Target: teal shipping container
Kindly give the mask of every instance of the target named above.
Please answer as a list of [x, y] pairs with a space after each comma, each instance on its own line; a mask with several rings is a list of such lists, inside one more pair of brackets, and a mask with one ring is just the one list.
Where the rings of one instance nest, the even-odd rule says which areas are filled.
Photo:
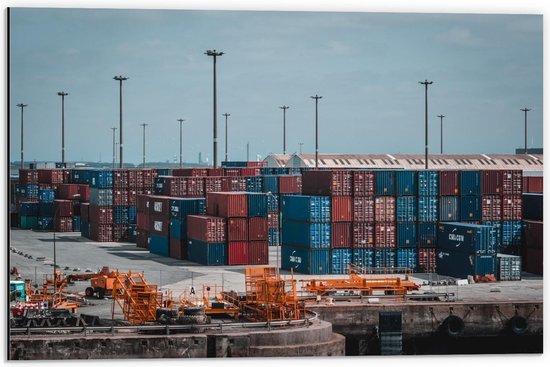
[[318, 275], [330, 273], [330, 249], [315, 249], [289, 246], [283, 245], [281, 248], [281, 268], [285, 270], [292, 270], [299, 273], [306, 274], [313, 274]]
[[404, 170], [400, 171], [396, 171], [395, 175], [396, 177], [396, 196], [415, 196], [418, 194], [417, 183], [417, 175], [418, 175], [417, 171], [411, 170]]
[[377, 196], [391, 196], [395, 194], [395, 171], [377, 170], [375, 173], [375, 192]]
[[397, 247], [407, 248], [412, 247], [417, 247], [417, 240], [416, 223], [412, 222], [403, 223], [397, 222], [397, 230], [396, 237]]
[[439, 199], [440, 206], [439, 215], [439, 220], [443, 222], [451, 222], [460, 220], [459, 201], [459, 196], [441, 196]]
[[481, 178], [480, 171], [460, 171], [460, 175], [459, 179], [460, 183], [460, 196], [475, 195], [481, 195]]
[[418, 171], [418, 196], [439, 196], [439, 171]]

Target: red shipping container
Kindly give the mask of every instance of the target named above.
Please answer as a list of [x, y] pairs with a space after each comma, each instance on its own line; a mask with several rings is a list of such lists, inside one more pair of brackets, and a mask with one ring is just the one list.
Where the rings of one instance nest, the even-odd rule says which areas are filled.
[[481, 184], [482, 194], [502, 194], [502, 186], [503, 172], [500, 170], [482, 170], [480, 174], [481, 178]]
[[353, 219], [353, 198], [344, 196], [333, 196], [332, 199], [331, 210], [332, 222], [351, 222]]
[[375, 222], [390, 222], [395, 221], [396, 217], [396, 207], [395, 198], [391, 196], [378, 196], [374, 198], [375, 202]]
[[267, 222], [268, 228], [279, 228], [279, 212], [275, 212], [271, 213], [268, 213]]
[[58, 217], [54, 218], [54, 228], [56, 232], [72, 232], [72, 216], [61, 216], [63, 217]]
[[418, 273], [436, 273], [436, 248], [418, 248]]
[[362, 171], [353, 171], [353, 195], [358, 197], [363, 196], [375, 196], [375, 176], [373, 171], [360, 170]]
[[256, 176], [260, 175], [260, 169], [258, 168], [251, 167], [249, 168], [239, 168], [239, 176], [245, 177], [246, 176]]
[[39, 179], [38, 176], [38, 172], [37, 170], [25, 169], [19, 169], [19, 181], [18, 179], [19, 184], [38, 183]]
[[502, 201], [502, 216], [503, 220], [522, 220], [522, 195], [504, 195]]
[[179, 239], [170, 238], [169, 243], [169, 256], [172, 258], [179, 259], [183, 259], [182, 254], [182, 241], [183, 240]]
[[128, 193], [127, 189], [113, 189], [113, 205], [120, 206], [128, 206]]
[[148, 230], [149, 226], [149, 215], [146, 213], [137, 212], [137, 217], [136, 215], [137, 223], [137, 228], [144, 230]]
[[202, 177], [186, 177], [185, 180], [186, 180], [187, 192], [187, 196], [192, 197], [203, 197], [204, 195], [204, 178]]
[[72, 217], [73, 215], [73, 202], [70, 200], [54, 200], [54, 217]]
[[207, 196], [207, 214], [210, 215], [224, 217], [248, 217], [248, 198], [246, 193], [240, 192], [233, 192], [227, 193], [209, 193]]
[[113, 231], [112, 224], [104, 224], [90, 223], [90, 238], [95, 241], [100, 242], [113, 242]]
[[225, 172], [223, 168], [208, 168], [207, 171], [207, 176], [215, 176], [220, 177], [225, 175]]
[[305, 171], [302, 176], [302, 192], [306, 195], [318, 195], [341, 196], [350, 196], [352, 193], [352, 173], [348, 170], [321, 171], [317, 170], [315, 171]]
[[207, 176], [209, 171], [205, 168], [178, 168], [176, 169], [172, 169], [172, 175], [175, 176], [188, 176], [186, 177], [195, 176]]
[[245, 241], [238, 242], [227, 242], [227, 257], [228, 265], [244, 265], [248, 264], [248, 248], [249, 242]]
[[154, 170], [144, 170], [143, 173], [143, 177], [144, 183], [143, 187], [152, 189], [154, 186], [156, 177], [158, 177], [158, 172]]
[[523, 250], [522, 263], [522, 267], [524, 271], [534, 274], [543, 275], [543, 248], [525, 248]]
[[353, 248], [370, 248], [374, 247], [375, 238], [374, 237], [374, 223], [360, 222], [353, 222], [353, 242], [352, 244]]
[[523, 192], [523, 178], [521, 170], [503, 170], [502, 173], [502, 193], [506, 195], [521, 195]]
[[90, 208], [90, 204], [88, 203], [82, 203], [80, 208], [81, 222], [86, 223], [90, 222], [89, 218], [90, 218], [89, 214]]
[[292, 176], [279, 176], [278, 183], [279, 194], [290, 194], [294, 193], [301, 194], [302, 190], [302, 177], [297, 175]]
[[222, 177], [213, 176], [211, 177], [205, 177], [204, 180], [204, 190], [205, 194], [207, 194], [213, 192], [221, 192], [222, 190]]
[[222, 186], [222, 190], [220, 191], [227, 192], [239, 192], [246, 191], [246, 178], [244, 177], [233, 176], [231, 177], [223, 177], [221, 178]]
[[170, 218], [170, 203], [171, 197], [165, 196], [149, 196], [149, 215], [155, 215], [166, 218]]
[[90, 190], [89, 185], [84, 184], [80, 184], [79, 186], [78, 184], [78, 194], [80, 195], [79, 200], [82, 202], [89, 202], [90, 200]]
[[440, 171], [439, 178], [439, 190], [440, 196], [455, 196], [460, 194], [459, 175], [459, 171], [453, 170]]
[[137, 212], [145, 213], [149, 213], [149, 203], [150, 199], [149, 195], [140, 194], [138, 193], [136, 198], [136, 202]]
[[39, 169], [38, 172], [38, 182], [42, 183], [57, 184], [64, 183], [64, 177], [63, 170], [59, 169]]
[[114, 169], [113, 172], [112, 176], [113, 182], [113, 187], [116, 188], [120, 188], [125, 189], [128, 187], [129, 183], [129, 173], [127, 169]]
[[482, 221], [498, 221], [502, 220], [502, 197], [499, 195], [482, 195]]
[[[251, 241], [267, 241], [268, 237], [268, 219], [261, 217], [253, 217], [248, 219], [248, 239]], [[231, 221], [231, 219], [228, 220]]]
[[351, 248], [353, 244], [352, 223], [350, 222], [341, 222], [339, 223], [331, 223], [331, 248]]
[[136, 232], [137, 232], [136, 237], [136, 243], [137, 247], [147, 249], [149, 248], [149, 236], [147, 231], [143, 229], [138, 228]]
[[269, 246], [267, 241], [250, 241], [248, 245], [248, 265], [269, 265]]
[[543, 193], [543, 177], [541, 176], [523, 176], [523, 192], [526, 193]]
[[232, 176], [232, 177], [236, 176], [240, 176], [240, 172], [239, 168], [224, 168], [224, 172], [222, 176]]
[[385, 222], [387, 223], [375, 223], [375, 248], [396, 248], [396, 227], [395, 223]]
[[137, 191], [133, 189], [128, 189], [128, 206], [136, 206], [137, 200]]
[[142, 171], [141, 171], [137, 169], [129, 169], [128, 172], [128, 187], [135, 188], [140, 186], [143, 187], [143, 176]]
[[113, 224], [113, 241], [116, 242], [126, 242], [128, 239], [128, 228], [126, 224]]
[[91, 223], [104, 224], [109, 224], [113, 223], [113, 208], [108, 206], [103, 206], [89, 205], [89, 218]]
[[227, 218], [227, 241], [248, 241], [248, 222], [246, 218]]
[[524, 244], [523, 244], [525, 248], [532, 248], [543, 249], [543, 221], [536, 221], [524, 220]]
[[64, 169], [63, 172], [63, 182], [65, 183], [69, 183], [71, 180], [71, 170], [67, 169]]
[[257, 168], [263, 167], [267, 167], [267, 161], [248, 161], [247, 163], [247, 167], [259, 167]]
[[182, 177], [164, 176], [164, 184], [162, 188], [162, 193], [167, 196], [174, 197], [183, 197], [187, 195], [187, 181]]
[[370, 196], [364, 196], [360, 197], [353, 197], [353, 221], [358, 222], [374, 222], [375, 218], [374, 211], [375, 204], [374, 201], [374, 197]]
[[188, 215], [187, 218], [187, 234], [188, 238], [206, 242], [226, 242], [226, 220], [225, 218], [210, 216], [202, 216]]
[[79, 193], [79, 186], [81, 185], [73, 184], [61, 184], [58, 186], [57, 193], [57, 197], [60, 199], [74, 199], [76, 195], [80, 194]]

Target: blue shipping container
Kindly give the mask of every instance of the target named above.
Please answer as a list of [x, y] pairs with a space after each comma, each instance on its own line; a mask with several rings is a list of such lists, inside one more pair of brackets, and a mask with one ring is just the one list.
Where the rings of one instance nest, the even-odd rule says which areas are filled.
[[484, 221], [483, 220], [482, 225], [492, 226], [495, 232], [495, 244], [498, 246], [502, 245], [502, 222], [500, 221]]
[[352, 262], [352, 250], [349, 248], [340, 248], [336, 249], [331, 249], [331, 274], [349, 274], [349, 266]]
[[460, 196], [475, 195], [481, 195], [480, 171], [460, 171], [459, 182], [460, 180]]
[[123, 206], [113, 206], [113, 220], [114, 224], [128, 224], [129, 219], [128, 212], [128, 208]]
[[372, 249], [353, 249], [353, 264], [360, 267], [366, 268], [370, 268], [374, 266], [374, 250]]
[[81, 230], [81, 217], [79, 216], [73, 216], [72, 223], [72, 231], [75, 232], [80, 232]]
[[282, 244], [310, 248], [330, 248], [331, 240], [331, 227], [330, 223], [315, 223], [283, 220], [281, 231], [282, 231]]
[[474, 276], [478, 275], [483, 276], [487, 274], [495, 274], [496, 266], [496, 254], [490, 255], [471, 254], [443, 249], [437, 250], [436, 258], [437, 270], [438, 274], [446, 275], [464, 279], [468, 277], [469, 275]]
[[284, 219], [299, 221], [314, 222], [320, 222], [325, 223], [331, 221], [331, 201], [330, 197], [322, 196], [290, 195], [286, 195], [281, 197], [282, 217]]
[[375, 192], [377, 196], [393, 196], [395, 193], [395, 171], [377, 170], [375, 172]]
[[459, 200], [459, 196], [441, 196], [439, 199], [440, 206], [439, 215], [439, 221], [460, 221]]
[[248, 213], [249, 217], [267, 217], [268, 212], [267, 197], [273, 195], [269, 195], [262, 193], [250, 193], [246, 196], [248, 196]]
[[112, 189], [108, 189], [91, 187], [90, 190], [90, 204], [101, 206], [111, 206], [113, 203], [113, 194]]
[[415, 222], [417, 219], [418, 207], [417, 198], [413, 196], [401, 196], [396, 198], [397, 209], [396, 211], [397, 221], [402, 222]]
[[177, 219], [170, 219], [170, 223], [169, 228], [170, 238], [178, 239], [182, 239], [182, 233], [186, 238], [186, 232], [182, 232], [182, 221]]
[[137, 222], [137, 208], [134, 206], [129, 206], [128, 209], [128, 220], [129, 224], [136, 224]]
[[55, 190], [51, 189], [39, 189], [38, 192], [38, 198], [40, 202], [48, 203], [49, 202], [53, 202], [55, 199]]
[[495, 232], [493, 227], [481, 225], [455, 222], [440, 223], [438, 230], [438, 248], [457, 252], [474, 253], [489, 255], [496, 253]]
[[405, 170], [401, 171], [396, 171], [396, 190], [397, 196], [408, 196], [406, 195], [416, 196], [418, 192], [417, 185], [417, 171], [411, 170]]
[[460, 221], [477, 221], [481, 220], [481, 196], [462, 196], [460, 200]]
[[419, 247], [432, 248], [437, 247], [437, 239], [438, 223], [419, 223], [417, 233], [418, 243]]
[[81, 236], [86, 238], [90, 238], [90, 223], [85, 222], [81, 222]]
[[435, 196], [439, 195], [439, 171], [418, 171], [418, 196]]
[[397, 267], [403, 268], [407, 268], [413, 271], [417, 270], [418, 250], [410, 248], [411, 249], [397, 249]]
[[278, 228], [268, 228], [268, 242], [269, 246], [276, 246], [280, 245], [280, 232]]
[[278, 176], [273, 175], [271, 176], [262, 176], [263, 178], [263, 192], [268, 193], [266, 192], [271, 192], [272, 194], [276, 194], [279, 192], [278, 181], [279, 183]]
[[169, 255], [169, 238], [155, 235], [149, 235], [149, 252], [155, 254], [166, 257], [170, 256]]
[[202, 198], [175, 198], [170, 200], [170, 213], [171, 217], [179, 220], [186, 219], [187, 215], [206, 215], [206, 199]]
[[210, 243], [194, 240], [188, 240], [188, 260], [201, 264], [210, 266], [217, 265], [225, 265], [227, 262], [227, 250], [226, 243]]
[[54, 203], [52, 202], [40, 202], [38, 206], [38, 216], [43, 217], [53, 217], [54, 215]]
[[263, 177], [259, 176], [249, 176], [251, 177], [246, 177], [246, 191], [249, 192], [262, 192], [263, 188]]
[[292, 269], [296, 272], [304, 274], [330, 274], [330, 249], [309, 249], [298, 247], [287, 246], [283, 245], [281, 248], [281, 268], [285, 270], [290, 270]]
[[113, 188], [113, 172], [109, 170], [93, 170], [91, 172], [90, 183], [90, 187], [99, 188]]
[[37, 184], [24, 184], [22, 185], [20, 184], [16, 186], [16, 194], [18, 197], [27, 198], [31, 198], [38, 199], [39, 195], [39, 185]]
[[272, 195], [267, 195], [267, 206], [268, 212], [272, 212], [271, 213], [280, 211], [279, 210], [279, 196], [276, 194]]
[[416, 247], [417, 243], [416, 223], [401, 223], [397, 222], [397, 230], [396, 237], [397, 247]]
[[39, 208], [39, 203], [37, 202], [22, 202], [21, 201], [19, 214], [22, 216], [38, 216]]
[[378, 268], [392, 268], [396, 266], [396, 250], [390, 249], [375, 249], [374, 259], [375, 267]]
[[521, 246], [522, 240], [522, 221], [503, 221], [501, 226], [502, 230], [501, 245], [504, 247], [514, 247]]
[[436, 196], [419, 196], [418, 199], [418, 220], [421, 222], [437, 222], [439, 218], [438, 214], [439, 208], [439, 198]]

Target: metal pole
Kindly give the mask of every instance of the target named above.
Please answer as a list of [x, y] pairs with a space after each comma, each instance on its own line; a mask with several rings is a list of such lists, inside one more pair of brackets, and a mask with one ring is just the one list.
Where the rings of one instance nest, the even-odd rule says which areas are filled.
[[278, 108], [283, 109], [283, 154], [286, 154], [286, 111], [289, 107], [290, 106], [283, 105], [283, 106]]
[[111, 130], [113, 130], [113, 144], [112, 142], [113, 148], [113, 169], [117, 168], [116, 167], [116, 151], [115, 146], [116, 148], [115, 137], [115, 132], [117, 129], [116, 127], [112, 127]]
[[246, 159], [248, 163], [249, 159], [249, 142], [247, 142], [247, 157], [246, 155], [247, 159]]
[[303, 143], [299, 143], [300, 150], [300, 154], [302, 154], [302, 146], [305, 144]]
[[439, 115], [436, 117], [439, 117], [441, 121], [441, 128], [440, 132], [441, 136], [440, 139], [441, 141], [440, 154], [443, 154], [443, 117], [444, 119], [445, 115]]
[[317, 170], [318, 166], [318, 100], [322, 98], [322, 96], [314, 95], [316, 96], [311, 96], [312, 99], [315, 99], [315, 148], [315, 167]]
[[225, 113], [222, 115], [225, 116], [225, 160], [227, 163], [228, 159], [228, 117], [231, 114]]
[[425, 80], [424, 82], [419, 82], [419, 83], [424, 85], [425, 87], [425, 169], [428, 169], [428, 116], [428, 85], [432, 84], [434, 82]]
[[24, 107], [27, 107], [28, 105], [21, 103], [16, 106], [21, 108], [21, 141], [20, 146], [21, 144], [20, 161], [20, 168], [24, 168], [24, 138], [23, 140], [24, 135], [23, 131], [24, 121], [23, 114], [24, 116]]
[[62, 158], [61, 163], [64, 164], [65, 162], [65, 147], [64, 140], [65, 142], [64, 135], [64, 98], [69, 94], [63, 91], [57, 93], [62, 99]]
[[180, 122], [180, 138], [179, 155], [179, 167], [182, 168], [182, 124], [185, 120], [180, 118], [180, 119], [176, 120]]
[[128, 79], [128, 77], [119, 76], [116, 76], [112, 79], [119, 81], [119, 116], [120, 120], [119, 131], [119, 142], [120, 156], [119, 154], [120, 164], [119, 166], [122, 170], [124, 161], [123, 156], [123, 123], [122, 100], [122, 82]]
[[146, 161], [145, 146], [145, 129], [148, 124], [144, 123], [140, 125], [143, 127], [143, 168], [145, 168]]
[[221, 52], [217, 52], [216, 50], [208, 50], [204, 53], [208, 56], [213, 56], [213, 167], [217, 169], [217, 98], [216, 87], [217, 89], [216, 82], [216, 60], [218, 56], [221, 56], [225, 53]]
[[525, 139], [524, 154], [527, 154], [528, 150], [527, 149], [527, 112], [532, 110], [530, 109], [524, 108], [520, 110], [525, 112], [525, 126], [524, 131], [525, 129], [524, 136], [525, 134], [524, 139]]

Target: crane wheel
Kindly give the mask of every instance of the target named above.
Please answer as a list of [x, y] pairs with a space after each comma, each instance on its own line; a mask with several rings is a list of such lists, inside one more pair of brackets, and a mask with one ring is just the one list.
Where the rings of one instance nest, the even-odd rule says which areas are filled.
[[85, 296], [88, 297], [93, 297], [94, 293], [94, 289], [91, 287], [87, 287], [85, 290]]

